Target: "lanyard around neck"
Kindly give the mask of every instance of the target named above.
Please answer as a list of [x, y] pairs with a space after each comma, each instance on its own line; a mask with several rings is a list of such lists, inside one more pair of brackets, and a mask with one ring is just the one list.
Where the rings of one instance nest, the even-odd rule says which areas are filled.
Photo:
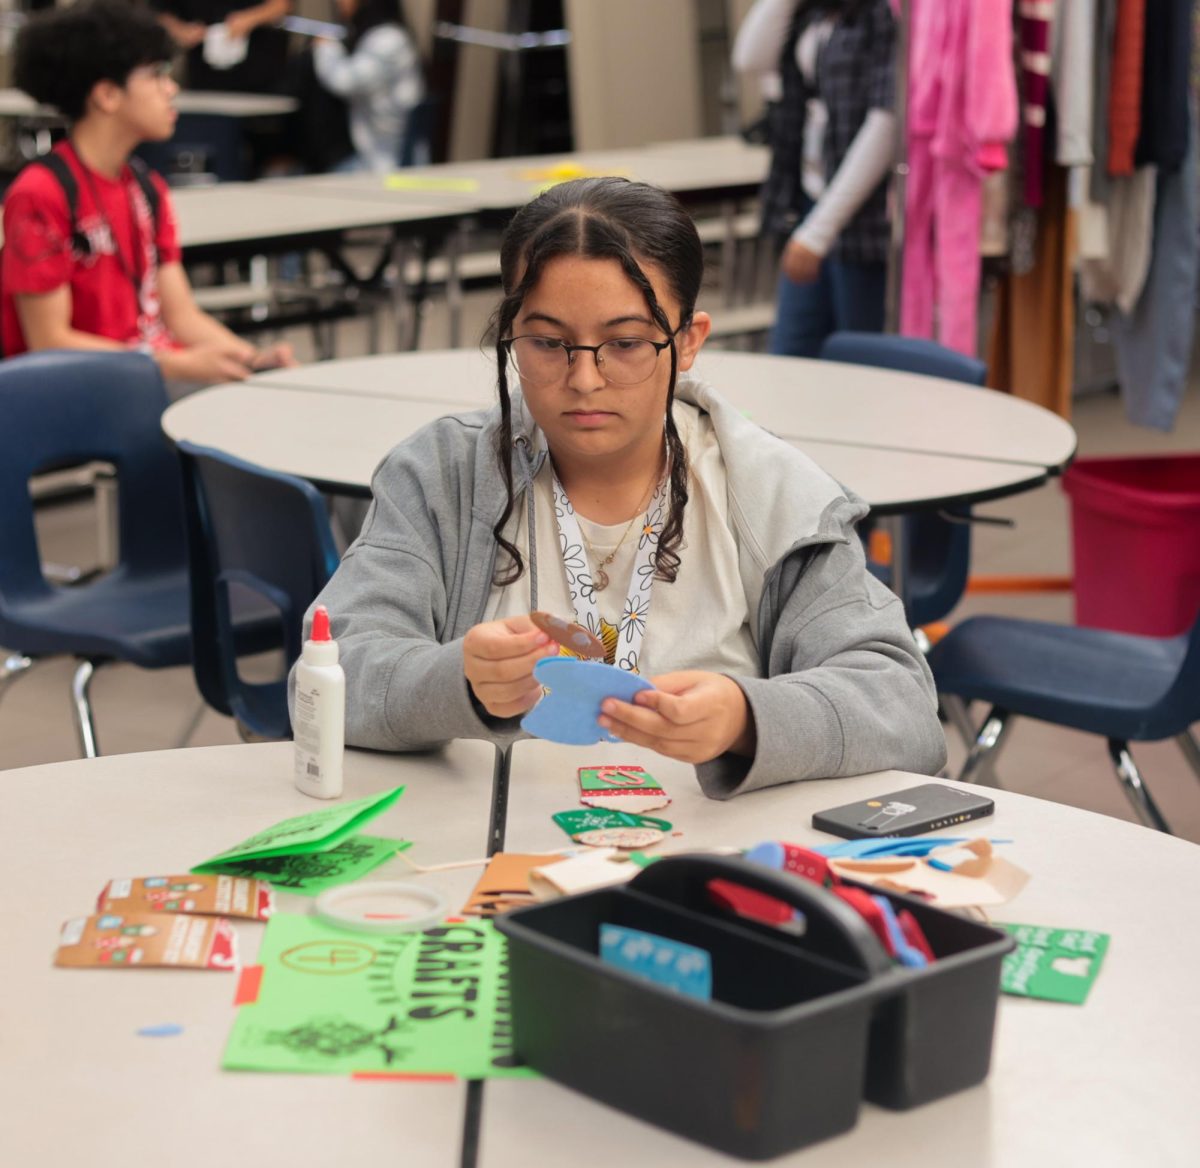
[[[608, 662], [630, 672], [639, 673], [640, 654], [649, 612], [656, 565], [655, 556], [666, 517], [668, 477], [664, 477], [655, 489], [643, 516], [625, 600], [616, 630], [616, 644], [606, 656]], [[578, 519], [571, 502], [556, 475], [552, 474], [555, 516], [558, 529], [560, 549], [575, 620], [597, 636], [604, 639], [595, 583]]]
[[124, 175], [118, 180], [124, 193], [130, 222], [132, 255], [132, 264], [128, 262], [122, 250], [113, 225], [107, 213], [91, 170], [81, 157], [73, 142], [69, 142], [70, 148], [82, 173], [98, 215], [108, 231], [112, 244], [114, 255], [123, 274], [130, 283], [140, 304], [142, 283], [146, 269], [144, 244], [138, 212], [128, 184], [124, 179]]

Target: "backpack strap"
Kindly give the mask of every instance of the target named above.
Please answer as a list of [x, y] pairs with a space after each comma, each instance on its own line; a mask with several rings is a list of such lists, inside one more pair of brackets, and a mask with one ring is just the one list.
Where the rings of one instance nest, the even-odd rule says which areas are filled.
[[153, 181], [151, 169], [138, 156], [132, 155], [129, 159], [129, 166], [144, 196], [151, 211], [152, 221], [157, 232], [159, 222], [160, 200], [159, 190]]
[[50, 171], [62, 188], [67, 202], [71, 236], [71, 247], [80, 255], [91, 255], [91, 240], [78, 228], [78, 202], [79, 190], [77, 180], [69, 165], [60, 153], [51, 152], [33, 161], [30, 165], [39, 165]]
[[137, 155], [131, 155], [128, 162], [135, 179], [150, 209], [152, 226], [154, 233], [151, 240], [156, 270], [159, 260], [157, 237], [159, 224], [160, 202], [159, 190], [153, 181], [151, 169]]

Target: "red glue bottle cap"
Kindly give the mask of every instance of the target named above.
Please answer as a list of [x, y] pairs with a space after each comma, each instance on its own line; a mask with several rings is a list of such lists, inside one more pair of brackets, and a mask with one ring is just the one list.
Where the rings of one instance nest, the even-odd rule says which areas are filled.
[[318, 606], [315, 610], [312, 624], [311, 639], [318, 642], [327, 642], [331, 640], [330, 624], [328, 612], [325, 606]]
[[301, 656], [305, 662], [315, 666], [334, 665], [338, 663], [338, 645], [332, 640], [328, 610], [323, 606], [318, 606], [314, 611], [310, 636], [309, 640], [305, 642]]

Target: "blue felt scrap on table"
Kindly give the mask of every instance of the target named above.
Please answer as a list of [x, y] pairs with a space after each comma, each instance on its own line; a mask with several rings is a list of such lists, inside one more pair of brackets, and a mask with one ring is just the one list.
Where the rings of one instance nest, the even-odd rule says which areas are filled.
[[[832, 844], [814, 845], [811, 850], [827, 857], [839, 858], [867, 859], [894, 856], [925, 856], [934, 848], [967, 842], [966, 837], [927, 837], [919, 839], [866, 839], [850, 840]], [[990, 839], [992, 844], [1013, 842], [1005, 839]]]
[[171, 1023], [165, 1023], [141, 1027], [136, 1032], [138, 1036], [151, 1037], [171, 1037], [183, 1033], [183, 1026]]
[[605, 923], [600, 926], [600, 955], [603, 961], [634, 975], [643, 977], [665, 987], [701, 1000], [711, 1000], [712, 988], [711, 956], [706, 950], [640, 930]]
[[600, 705], [609, 696], [629, 703], [638, 692], [654, 688], [638, 675], [600, 662], [558, 656], [543, 658], [534, 667], [534, 677], [549, 691], [520, 724], [530, 734], [546, 740], [573, 745], [587, 745], [599, 742], [615, 742], [620, 741], [599, 725]]

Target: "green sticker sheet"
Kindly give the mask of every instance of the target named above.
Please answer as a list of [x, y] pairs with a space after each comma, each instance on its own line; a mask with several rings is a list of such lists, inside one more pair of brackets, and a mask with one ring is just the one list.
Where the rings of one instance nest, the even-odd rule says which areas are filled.
[[516, 1066], [512, 1048], [506, 941], [489, 921], [448, 922], [421, 932], [384, 936], [338, 929], [310, 915], [278, 914], [269, 920], [258, 955], [263, 972], [256, 1001], [240, 1006], [221, 1064], [231, 1070], [347, 1074], [367, 1072], [455, 1075], [462, 1078], [533, 1077], [533, 1070]]
[[215, 857], [193, 867], [191, 871], [197, 873], [213, 871], [235, 861], [239, 863], [271, 856], [327, 851], [346, 838], [357, 833], [366, 822], [383, 812], [397, 800], [405, 789], [401, 786], [384, 793], [318, 810], [283, 821], [254, 835]]
[[1076, 929], [1056, 929], [1032, 925], [998, 923], [997, 927], [1004, 929], [1016, 939], [1018, 947], [1004, 958], [1001, 976], [1001, 989], [1005, 993], [1073, 1004], [1083, 1004], [1098, 974], [1110, 941], [1110, 934]]
[[356, 880], [411, 846], [411, 841], [387, 839], [364, 835], [357, 835], [346, 839], [326, 851], [271, 857], [219, 866], [220, 874], [257, 879], [266, 882], [278, 889], [314, 896], [327, 888]]

